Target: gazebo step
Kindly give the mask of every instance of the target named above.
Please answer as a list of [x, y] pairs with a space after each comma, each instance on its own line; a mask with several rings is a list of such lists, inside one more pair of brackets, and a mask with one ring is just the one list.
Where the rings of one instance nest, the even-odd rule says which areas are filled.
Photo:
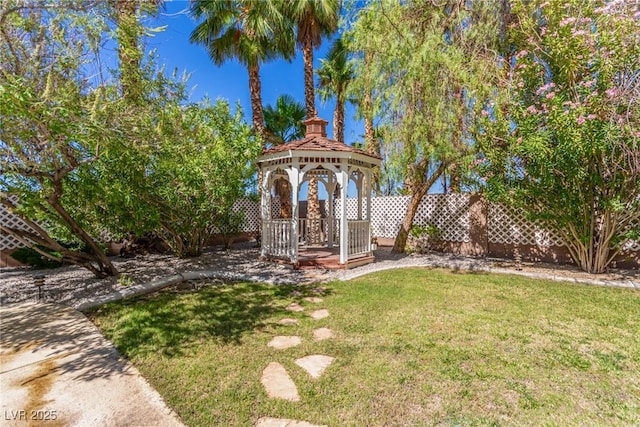
[[309, 269], [322, 268], [334, 270], [353, 268], [374, 262], [376, 257], [372, 256], [364, 256], [349, 260], [346, 264], [339, 264], [339, 256], [331, 256], [333, 257], [321, 258], [313, 258], [299, 259], [298, 266], [299, 269]]

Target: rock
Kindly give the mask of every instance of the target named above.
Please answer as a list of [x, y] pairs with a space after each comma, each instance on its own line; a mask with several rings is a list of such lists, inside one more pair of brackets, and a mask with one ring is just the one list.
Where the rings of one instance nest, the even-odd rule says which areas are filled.
[[280, 320], [279, 319], [278, 324], [283, 325], [291, 325], [298, 324], [298, 320], [296, 319], [288, 318], [284, 318]]
[[309, 314], [315, 320], [319, 320], [325, 318], [329, 316], [329, 313], [327, 309], [323, 309], [319, 310], [316, 310]]
[[294, 312], [300, 312], [304, 311], [304, 308], [299, 304], [295, 302], [290, 304], [286, 307], [286, 310]]
[[275, 336], [267, 345], [279, 350], [285, 349], [299, 345], [301, 342], [301, 338], [297, 336]]
[[322, 298], [318, 297], [305, 297], [304, 300], [308, 302], [315, 303], [320, 303], [324, 300]]
[[307, 372], [313, 378], [319, 378], [327, 367], [331, 365], [335, 358], [329, 356], [321, 355], [310, 355], [296, 360], [295, 363]]
[[334, 337], [333, 331], [328, 328], [318, 328], [313, 331], [314, 340], [319, 341], [332, 338]]
[[276, 362], [272, 362], [264, 369], [261, 380], [269, 398], [276, 399], [282, 399], [293, 402], [298, 402], [300, 399], [296, 386], [288, 374], [285, 368], [280, 364]]

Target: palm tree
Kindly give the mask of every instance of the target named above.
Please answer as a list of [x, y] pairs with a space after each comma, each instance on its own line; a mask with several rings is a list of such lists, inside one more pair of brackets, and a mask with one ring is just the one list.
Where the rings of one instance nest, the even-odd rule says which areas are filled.
[[[289, 0], [286, 9], [288, 16], [297, 26], [297, 35], [296, 39], [303, 52], [305, 92], [305, 101], [308, 119], [316, 116], [314, 85], [313, 60], [313, 49], [319, 47], [323, 36], [329, 36], [336, 31], [339, 17], [339, 0]], [[308, 217], [310, 221], [310, 239], [313, 244], [319, 243], [320, 235], [320, 207], [318, 197], [318, 180], [311, 176], [308, 187]]]
[[286, 10], [289, 17], [297, 26], [297, 35], [296, 40], [303, 53], [304, 69], [305, 91], [305, 99], [307, 114], [307, 119], [316, 116], [314, 88], [313, 57], [313, 49], [319, 47], [323, 36], [330, 36], [336, 31], [339, 17], [339, 0], [290, 0]]
[[[289, 95], [282, 95], [277, 98], [275, 106], [267, 105], [264, 109], [264, 116], [266, 128], [265, 134], [268, 142], [275, 146], [302, 138], [305, 134], [305, 126], [303, 122], [306, 114], [304, 105], [298, 102]], [[292, 214], [291, 197], [291, 189], [289, 183], [283, 179], [278, 179], [275, 184], [275, 190], [280, 200], [280, 218], [290, 218]]]
[[281, 12], [281, 3], [271, 0], [193, 0], [190, 7], [190, 15], [200, 22], [191, 34], [190, 41], [204, 46], [213, 62], [220, 67], [228, 60], [236, 59], [248, 69], [253, 126], [256, 133], [264, 139], [264, 121], [261, 94], [260, 64], [279, 57], [289, 60], [294, 56], [295, 50], [292, 24]]
[[305, 128], [304, 121], [306, 113], [304, 105], [296, 100], [290, 95], [280, 95], [276, 101], [275, 106], [270, 105], [264, 106], [264, 116], [267, 139], [273, 146], [303, 138], [305, 134]]
[[336, 98], [336, 106], [334, 112], [333, 124], [334, 138], [338, 141], [344, 143], [344, 118], [345, 104], [347, 100], [347, 90], [349, 83], [354, 79], [354, 71], [353, 66], [349, 63], [347, 52], [341, 38], [337, 38], [331, 48], [326, 59], [321, 59], [321, 66], [317, 73], [319, 78], [318, 86], [321, 99], [324, 101], [334, 97]]

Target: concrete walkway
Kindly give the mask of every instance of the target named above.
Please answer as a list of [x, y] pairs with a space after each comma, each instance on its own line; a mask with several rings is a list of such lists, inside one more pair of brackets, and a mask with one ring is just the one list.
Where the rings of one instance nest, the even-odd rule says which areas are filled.
[[65, 306], [53, 304], [21, 303], [0, 306], [0, 388], [2, 396], [0, 417], [2, 426], [30, 426], [34, 425], [61, 426], [183, 426], [177, 416], [165, 405], [160, 396], [140, 375], [136, 368], [121, 357], [115, 348], [104, 338], [93, 324], [81, 313]]

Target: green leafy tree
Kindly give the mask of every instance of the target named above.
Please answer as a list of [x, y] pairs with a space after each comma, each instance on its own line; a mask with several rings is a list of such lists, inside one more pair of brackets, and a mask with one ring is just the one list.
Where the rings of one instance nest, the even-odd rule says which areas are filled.
[[358, 11], [345, 37], [351, 51], [363, 53], [356, 63], [356, 78], [353, 88], [371, 96], [365, 109], [369, 115], [372, 110], [377, 112], [384, 135], [383, 142], [390, 170], [399, 170], [404, 179], [404, 190], [412, 196], [393, 247], [394, 252], [404, 252], [408, 235], [416, 212], [423, 197], [450, 165], [461, 162], [471, 151], [471, 146], [463, 141], [471, 138], [471, 125], [475, 110], [491, 95], [497, 72], [497, 62], [493, 47], [497, 41], [498, 2], [472, 2], [468, 4], [456, 1], [433, 2], [424, 0], [416, 0], [408, 2], [377, 1]]
[[[0, 50], [0, 113], [0, 203], [19, 216], [31, 227], [30, 231], [17, 230], [4, 224], [0, 225], [2, 232], [11, 235], [49, 259], [80, 265], [88, 269], [100, 278], [118, 273], [90, 231], [89, 219], [73, 209], [77, 204], [92, 204], [101, 196], [95, 192], [90, 199], [76, 200], [68, 188], [82, 171], [90, 167], [110, 145], [115, 133], [98, 110], [103, 98], [102, 91], [87, 87], [89, 65], [93, 60], [93, 53], [99, 49], [107, 26], [99, 13], [86, 13], [87, 8], [100, 12], [100, 4], [89, 5], [83, 2], [68, 2], [62, 7], [34, 2], [8, 2], [0, 7], [0, 38], [4, 47]], [[85, 251], [71, 249], [61, 244], [59, 240], [76, 241]]]
[[512, 7], [513, 21], [508, 31], [512, 52], [502, 84], [502, 96], [484, 111], [486, 122], [481, 147], [485, 157], [478, 159], [480, 175], [487, 181], [489, 194], [498, 200], [524, 209], [532, 219], [540, 219], [561, 235], [577, 265], [591, 273], [602, 273], [629, 238], [637, 238], [640, 228], [640, 42], [640, 15], [637, 2], [577, 1], [515, 1]]
[[157, 230], [179, 257], [200, 256], [203, 248], [217, 230], [216, 225], [225, 224], [232, 212], [234, 203], [245, 194], [245, 185], [252, 172], [249, 161], [259, 155], [260, 143], [252, 134], [251, 128], [244, 124], [241, 110], [238, 105], [235, 114], [231, 114], [229, 106], [225, 101], [219, 100], [213, 106], [206, 100], [200, 103], [184, 106], [175, 101], [164, 107], [157, 125], [158, 142], [146, 171], [146, 191], [139, 194], [148, 210], [147, 216], [158, 220]]
[[190, 15], [200, 22], [191, 34], [190, 41], [204, 46], [213, 62], [219, 66], [230, 60], [237, 60], [248, 68], [253, 125], [257, 134], [264, 138], [264, 124], [261, 93], [260, 67], [262, 63], [278, 58], [291, 59], [294, 54], [294, 36], [292, 24], [282, 13], [282, 3], [271, 0], [194, 0], [190, 6]]

